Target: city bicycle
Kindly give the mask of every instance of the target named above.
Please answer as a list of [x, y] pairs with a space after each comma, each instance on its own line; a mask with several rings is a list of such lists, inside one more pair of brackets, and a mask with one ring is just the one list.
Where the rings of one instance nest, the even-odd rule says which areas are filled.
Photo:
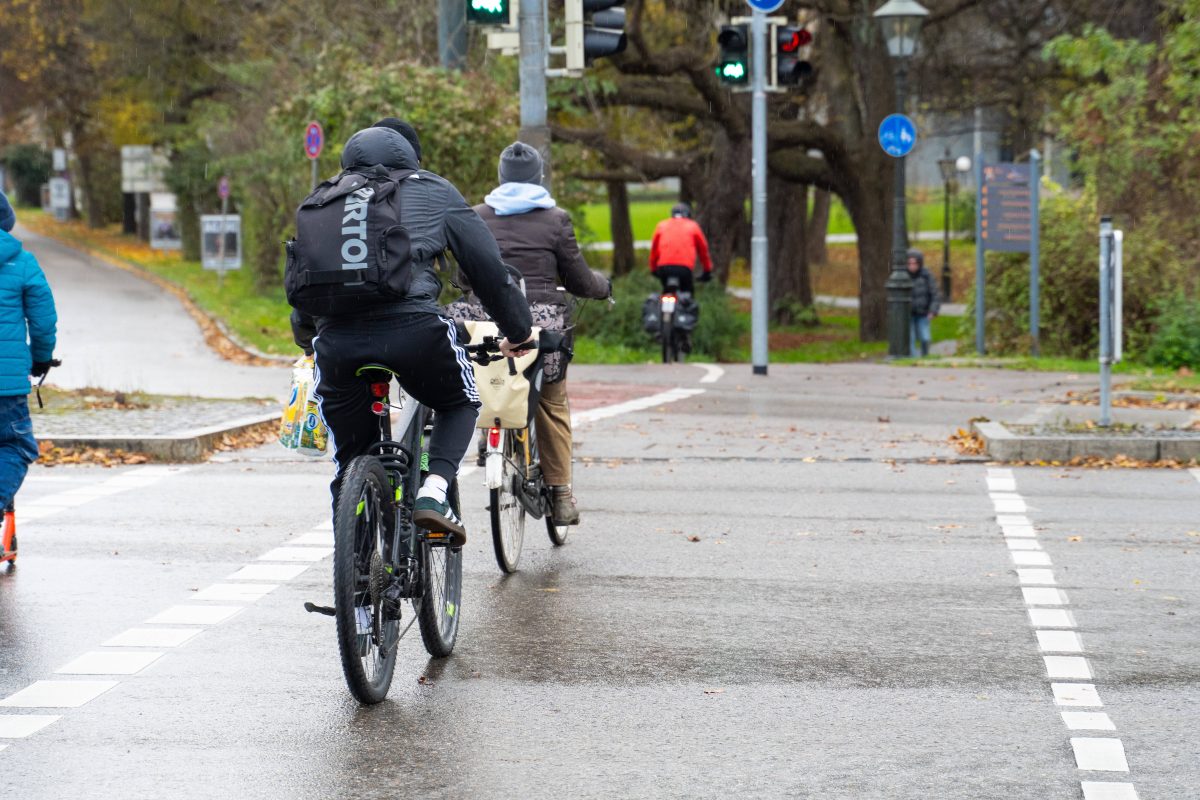
[[[537, 519], [544, 519], [550, 541], [556, 546], [565, 545], [570, 527], [556, 523], [552, 517], [552, 494], [541, 473], [536, 429], [534, 418], [538, 404], [537, 393], [542, 384], [542, 355], [568, 349], [566, 332], [541, 330], [538, 340], [538, 358], [524, 371], [529, 381], [531, 394], [525, 425], [519, 428], [505, 427], [495, 424], [485, 429], [483, 448], [484, 483], [489, 492], [489, 512], [494, 552], [498, 566], [507, 574], [517, 570], [523, 544], [527, 515]], [[509, 375], [516, 375], [516, 364], [509, 359]], [[487, 345], [492, 337], [484, 337], [483, 342]]]
[[[365, 454], [354, 459], [344, 469], [334, 516], [333, 607], [305, 603], [306, 610], [335, 617], [338, 648], [347, 685], [354, 698], [364, 704], [380, 703], [386, 696], [392, 681], [399, 643], [416, 621], [426, 651], [433, 657], [446, 657], [453, 651], [459, 628], [462, 587], [462, 548], [450, 546], [447, 532], [425, 530], [415, 524], [413, 511], [418, 490], [428, 473], [428, 442], [432, 429], [433, 411], [402, 394], [395, 405], [388, 399], [393, 373], [381, 364], [366, 364], [357, 371], [372, 399], [371, 410], [378, 418], [379, 438]], [[446, 494], [456, 515], [460, 515], [458, 484], [453, 480]], [[466, 347], [471, 358], [488, 358], [488, 348], [498, 352], [498, 342], [488, 346]], [[392, 410], [400, 410], [399, 439], [392, 439]], [[406, 601], [412, 605], [412, 619], [402, 628], [402, 610]]]

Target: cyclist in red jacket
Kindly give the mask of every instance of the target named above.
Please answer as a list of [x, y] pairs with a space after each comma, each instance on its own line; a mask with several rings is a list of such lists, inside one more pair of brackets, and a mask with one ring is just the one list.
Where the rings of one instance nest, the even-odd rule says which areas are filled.
[[685, 203], [678, 203], [672, 208], [671, 217], [658, 223], [652, 241], [649, 260], [650, 270], [662, 283], [665, 290], [669, 278], [678, 278], [680, 291], [694, 293], [693, 273], [698, 258], [703, 266], [701, 281], [709, 281], [712, 277], [712, 263], [709, 253], [707, 241], [700, 227], [691, 217], [691, 208]]

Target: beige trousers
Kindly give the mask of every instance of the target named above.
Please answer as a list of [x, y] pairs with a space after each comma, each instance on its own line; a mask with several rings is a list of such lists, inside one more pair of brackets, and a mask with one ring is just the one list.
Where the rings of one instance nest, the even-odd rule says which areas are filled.
[[552, 486], [568, 485], [571, 481], [572, 453], [572, 432], [566, 382], [565, 380], [543, 385], [535, 420], [537, 440], [542, 472], [546, 484]]

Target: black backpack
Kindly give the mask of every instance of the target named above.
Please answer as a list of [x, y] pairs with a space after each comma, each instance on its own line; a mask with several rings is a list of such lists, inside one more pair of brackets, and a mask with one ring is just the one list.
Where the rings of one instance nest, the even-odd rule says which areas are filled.
[[400, 209], [395, 197], [401, 182], [415, 174], [414, 170], [390, 171], [380, 165], [372, 169], [347, 170], [318, 186], [301, 204], [296, 213], [296, 238], [285, 243], [287, 253], [284, 282], [288, 304], [311, 316], [346, 315], [367, 306], [393, 302], [406, 296], [414, 274], [409, 233], [400, 223]]

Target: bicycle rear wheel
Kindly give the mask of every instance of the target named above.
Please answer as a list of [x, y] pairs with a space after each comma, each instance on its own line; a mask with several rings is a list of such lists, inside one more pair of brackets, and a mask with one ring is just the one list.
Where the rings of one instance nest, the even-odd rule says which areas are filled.
[[494, 551], [498, 566], [504, 573], [514, 573], [517, 569], [523, 543], [526, 511], [516, 493], [518, 483], [524, 478], [515, 465], [518, 459], [524, 460], [523, 444], [517, 440], [517, 431], [508, 430], [504, 432], [503, 459], [501, 484], [499, 488], [490, 490], [489, 504]]
[[568, 536], [570, 526], [556, 524], [552, 518], [548, 513], [545, 519], [548, 534], [551, 542], [556, 546], [561, 546], [565, 544]]
[[397, 614], [386, 614], [383, 597], [389, 577], [385, 567], [383, 542], [388, 528], [386, 515], [392, 513], [388, 478], [379, 460], [371, 455], [353, 459], [343, 476], [334, 522], [335, 549], [333, 582], [336, 629], [343, 670], [351, 694], [361, 703], [374, 705], [385, 698], [391, 683], [395, 665], [400, 622]]
[[[440, 545], [434, 546], [422, 539], [420, 548], [422, 584], [420, 597], [417, 604], [417, 617], [424, 646], [431, 656], [442, 657], [450, 655], [454, 648], [459, 624], [462, 581], [462, 549]], [[448, 488], [447, 497], [456, 514], [461, 518], [457, 480], [453, 480]]]

